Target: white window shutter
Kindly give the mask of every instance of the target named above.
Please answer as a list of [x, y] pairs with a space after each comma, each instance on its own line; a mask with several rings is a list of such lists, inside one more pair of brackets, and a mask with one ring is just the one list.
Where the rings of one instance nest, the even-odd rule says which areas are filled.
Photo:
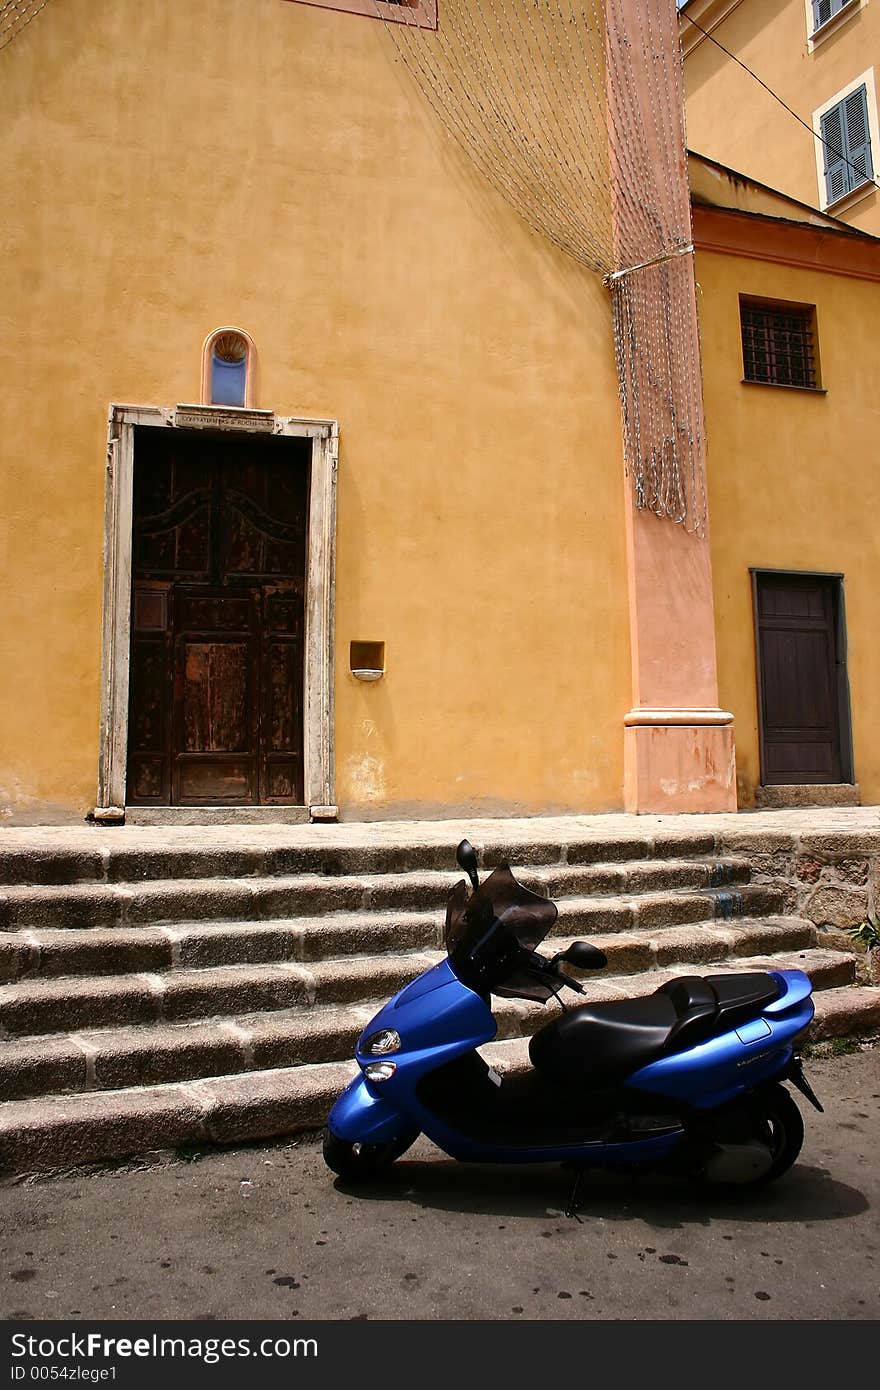
[[850, 4], [852, 0], [812, 0], [812, 4], [814, 20], [814, 29], [818, 29]]
[[866, 89], [863, 85], [843, 101], [846, 150], [850, 163], [850, 186], [854, 188], [873, 176], [873, 169]]
[[825, 164], [824, 171], [826, 186], [826, 201], [830, 204], [835, 202], [849, 191], [847, 154], [844, 130], [843, 103], [839, 103], [823, 115], [820, 122], [820, 132], [823, 143]]

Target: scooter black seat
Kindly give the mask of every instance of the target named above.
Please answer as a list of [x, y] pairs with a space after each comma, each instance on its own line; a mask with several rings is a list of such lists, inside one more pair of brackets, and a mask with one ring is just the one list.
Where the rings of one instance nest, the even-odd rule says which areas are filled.
[[711, 986], [718, 1000], [715, 1032], [725, 1031], [757, 1016], [765, 1006], [780, 996], [780, 984], [774, 976], [766, 972], [712, 975], [705, 977], [705, 982]]
[[651, 995], [641, 998], [601, 1002], [582, 1006], [549, 1023], [531, 1038], [529, 1053], [534, 1067], [552, 1080], [604, 1089], [667, 1053], [681, 1051], [758, 1015], [763, 1007], [779, 995], [779, 984], [769, 973], [753, 974], [679, 978], [662, 986]]

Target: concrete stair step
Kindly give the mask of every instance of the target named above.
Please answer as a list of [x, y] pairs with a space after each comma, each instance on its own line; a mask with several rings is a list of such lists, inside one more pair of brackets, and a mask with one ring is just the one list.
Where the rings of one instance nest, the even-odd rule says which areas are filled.
[[816, 996], [816, 1015], [811, 1030], [811, 1039], [822, 1040], [840, 1037], [870, 1038], [880, 1035], [880, 986], [844, 986], [825, 990]]
[[[808, 975], [815, 991], [819, 991], [852, 984], [856, 979], [858, 962], [855, 954], [819, 946], [797, 951], [787, 951], [778, 953], [764, 952], [750, 956], [737, 957], [718, 964], [718, 971], [747, 972], [780, 969], [801, 969]], [[695, 973], [690, 965], [677, 968], [676, 973]], [[716, 968], [713, 964], [712, 971], [707, 973], [715, 973]]]
[[[351, 1059], [358, 1037], [385, 1002], [378, 999], [346, 1007], [318, 1007], [308, 1010], [278, 1010], [189, 1023], [137, 1025], [6, 1040], [0, 1055], [0, 1092], [8, 1100], [74, 1091], [115, 1089], [193, 1080], [218, 1075]], [[521, 1013], [514, 1001], [496, 1000], [494, 1012], [501, 1037], [520, 1032]]]
[[[742, 918], [730, 923], [706, 922], [629, 933], [593, 934], [589, 942], [604, 951], [608, 961], [607, 971], [613, 975], [630, 975], [665, 967], [676, 962], [686, 961], [696, 971], [732, 957], [742, 957], [765, 951], [772, 953], [813, 947], [817, 940], [817, 929], [805, 919], [773, 916], [758, 918]], [[582, 982], [603, 981], [607, 976], [565, 965], [564, 970]], [[552, 956], [569, 944], [568, 939], [547, 939], [540, 948], [543, 955]]]
[[745, 883], [735, 887], [707, 888], [697, 891], [678, 890], [663, 892], [650, 892], [628, 897], [570, 897], [559, 899], [559, 922], [555, 935], [575, 935], [581, 931], [591, 935], [638, 930], [649, 930], [715, 919], [727, 920], [778, 914], [783, 908], [783, 895], [778, 889]]
[[518, 881], [553, 898], [577, 895], [584, 896], [630, 894], [680, 889], [718, 889], [748, 882], [752, 872], [747, 858], [728, 855], [686, 859], [657, 859], [577, 865], [566, 864], [525, 869], [514, 866], [514, 874]]
[[[403, 909], [350, 912], [263, 922], [170, 923], [152, 926], [20, 929], [0, 934], [0, 983], [35, 976], [100, 975], [270, 961], [314, 961], [356, 954], [442, 948], [443, 916], [436, 911]], [[726, 889], [701, 894], [683, 893], [648, 894], [636, 899], [561, 898], [559, 929], [567, 933], [639, 930], [703, 919], [709, 911], [724, 919], [771, 911], [778, 906], [778, 895], [766, 888], [743, 885], [732, 905]]]
[[[366, 908], [371, 906], [369, 884], [363, 879], [341, 878], [333, 880], [313, 875], [299, 875], [295, 877], [158, 880], [137, 884], [78, 884], [54, 886], [11, 886], [0, 897], [0, 924], [7, 928], [74, 928], [135, 926], [189, 920], [260, 920]], [[440, 886], [442, 875], [418, 875], [419, 883], [412, 885], [412, 894], [427, 896]], [[450, 886], [454, 875], [447, 875]]]
[[[179, 833], [173, 829], [112, 832], [97, 830], [88, 833], [95, 843], [66, 845], [0, 847], [0, 885], [49, 885], [147, 882], [156, 879], [198, 879], [258, 876], [381, 874], [428, 870], [455, 870], [454, 854], [458, 833], [450, 829], [449, 840], [403, 837], [396, 843], [376, 843], [375, 836], [365, 836], [363, 843], [342, 844], [322, 836], [322, 843], [304, 844], [283, 835], [251, 834], [245, 829], [231, 834], [215, 826], [201, 835], [190, 830]], [[583, 865], [645, 859], [713, 855], [717, 846], [714, 832], [694, 830], [654, 833], [648, 828], [629, 835], [603, 833], [600, 826], [589, 835], [546, 840], [525, 838], [498, 826], [487, 844], [477, 826], [468, 834], [486, 868], [505, 861], [515, 865]]]
[[400, 911], [340, 913], [323, 917], [260, 922], [183, 923], [144, 927], [49, 928], [0, 934], [0, 980], [10, 981], [23, 978], [118, 974], [277, 961], [312, 961], [358, 954], [396, 953], [423, 948], [439, 949], [443, 930], [437, 913]]
[[[231, 1011], [224, 1017], [119, 1024], [111, 1008], [90, 1024], [81, 997], [77, 1002], [86, 1019], [60, 1036], [54, 1021], [46, 1033], [7, 1038], [0, 1053], [0, 1094], [12, 1098], [69, 1090], [155, 1084], [228, 1072], [343, 1059], [351, 1054], [355, 1040], [385, 1000], [378, 992], [342, 1008], [331, 1005], [272, 1007], [277, 994], [258, 1012]], [[677, 973], [726, 968], [752, 969], [750, 952], [762, 946], [765, 960], [794, 959], [791, 953], [804, 946], [796, 962], [812, 973], [816, 988], [848, 982], [853, 977], [854, 957], [812, 949], [813, 929], [794, 918], [746, 925], [738, 936], [730, 929], [708, 926], [696, 930], [711, 934], [723, 931], [723, 953], [677, 931], [657, 934], [650, 955], [622, 955], [609, 962], [611, 974], [581, 975], [587, 993], [562, 997], [572, 1004], [649, 993]], [[499, 1034], [529, 1032], [547, 1019], [547, 1008], [517, 1000], [495, 1000]], [[231, 999], [247, 999], [250, 974]], [[430, 964], [425, 957], [417, 963], [410, 958], [409, 974]], [[217, 986], [229, 990], [227, 971]], [[210, 993], [205, 997], [215, 1004], [218, 996]]]
[[[440, 949], [316, 958], [291, 953], [303, 949], [303, 933], [243, 931], [241, 941], [230, 940], [228, 929], [216, 927], [217, 940], [204, 928], [175, 943], [156, 931], [141, 945], [124, 933], [122, 960], [137, 957], [142, 970], [102, 974], [28, 974], [0, 987], [0, 1035], [21, 1036], [119, 1024], [156, 1022], [376, 998], [389, 994], [446, 954]], [[591, 933], [591, 940], [606, 952], [611, 971], [629, 973], [656, 968], [675, 958], [704, 963], [763, 949], [776, 950], [814, 944], [815, 928], [800, 919], [771, 917], [730, 922], [657, 927], [654, 931]], [[63, 967], [65, 955], [84, 966], [94, 958], [93, 946], [112, 966], [115, 932], [55, 933], [51, 965]], [[544, 943], [548, 956], [565, 947], [571, 938], [567, 936]], [[247, 954], [258, 949], [269, 959], [257, 960]], [[70, 953], [63, 949], [68, 938], [73, 939]], [[210, 963], [219, 953], [224, 964]], [[574, 929], [564, 917], [559, 924]], [[328, 945], [326, 931], [318, 940]], [[101, 937], [98, 942], [78, 938]]]
[[320, 1126], [337, 1095], [357, 1069], [351, 1061], [213, 1077], [209, 1080], [8, 1102], [0, 1107], [0, 1170], [5, 1176], [60, 1171], [79, 1165], [107, 1161], [195, 1144], [238, 1144], [288, 1135]]
[[[290, 879], [153, 881], [142, 885], [109, 885], [13, 886], [0, 895], [0, 925], [5, 931], [139, 927], [200, 921], [273, 921], [340, 913], [425, 910], [443, 914], [450, 887], [460, 880], [461, 874], [423, 873], [368, 879], [342, 877], [330, 879], [302, 875]], [[716, 861], [702, 865], [676, 865], [683, 879], [693, 870], [693, 876], [724, 879], [723, 883], [642, 891], [635, 879], [628, 892], [612, 891], [610, 878], [599, 885], [578, 870], [552, 877], [533, 870], [521, 875], [524, 884], [559, 899], [560, 914], [594, 924], [604, 918], [626, 925], [655, 925], [662, 920], [686, 921], [708, 916], [733, 916], [778, 910], [782, 900], [778, 890], [741, 881], [745, 869], [732, 861]], [[603, 891], [584, 893], [590, 882]]]
[[157, 1085], [249, 1071], [350, 1059], [357, 1038], [368, 1020], [366, 1010], [340, 1009], [318, 1008], [310, 1011], [280, 1010], [262, 1014], [189, 1023], [134, 1026], [10, 1040], [4, 1044], [0, 1075], [3, 1093], [9, 1100], [61, 1093]]
[[305, 965], [287, 962], [224, 966], [204, 969], [98, 977], [23, 980], [0, 988], [0, 1034], [12, 1037], [118, 1025], [227, 1016], [250, 1012], [348, 1002], [390, 996], [439, 957], [408, 953], [391, 956], [356, 957]]
[[[288, 1135], [322, 1125], [335, 1098], [356, 1070], [352, 1062], [345, 1061], [246, 1071], [181, 1083], [141, 1086], [11, 1101], [0, 1106], [0, 1167], [7, 1175], [61, 1170], [83, 1164], [109, 1161], [160, 1149], [207, 1143], [242, 1143]], [[736, 969], [798, 966], [807, 970], [817, 988], [830, 979], [839, 1011], [844, 994], [880, 996], [880, 990], [838, 988], [839, 953], [820, 950], [737, 962]], [[496, 1041], [481, 1050], [501, 1070], [527, 1065], [527, 1037]], [[632, 980], [610, 984], [605, 996], [635, 992]], [[662, 982], [658, 972], [651, 972], [650, 989]], [[689, 972], [690, 965], [669, 971], [667, 976]], [[870, 1009], [880, 1009], [880, 997], [870, 1000]], [[635, 978], [645, 985], [645, 976]]]

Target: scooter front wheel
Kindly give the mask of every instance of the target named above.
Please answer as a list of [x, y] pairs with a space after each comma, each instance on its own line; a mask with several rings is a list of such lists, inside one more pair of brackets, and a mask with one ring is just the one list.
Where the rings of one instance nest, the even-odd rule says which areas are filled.
[[419, 1130], [408, 1132], [405, 1136], [386, 1143], [358, 1143], [340, 1139], [330, 1131], [326, 1133], [323, 1143], [323, 1158], [328, 1167], [339, 1176], [350, 1181], [366, 1181], [376, 1177], [393, 1164], [416, 1140]]

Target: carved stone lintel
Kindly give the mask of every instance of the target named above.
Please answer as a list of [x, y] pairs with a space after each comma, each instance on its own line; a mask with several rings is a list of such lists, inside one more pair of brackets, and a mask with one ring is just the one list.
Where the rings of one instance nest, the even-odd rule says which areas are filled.
[[237, 431], [267, 433], [275, 433], [275, 414], [271, 411], [234, 407], [203, 406], [194, 404], [179, 404], [174, 413], [174, 422], [177, 428], [207, 428], [228, 431]]

